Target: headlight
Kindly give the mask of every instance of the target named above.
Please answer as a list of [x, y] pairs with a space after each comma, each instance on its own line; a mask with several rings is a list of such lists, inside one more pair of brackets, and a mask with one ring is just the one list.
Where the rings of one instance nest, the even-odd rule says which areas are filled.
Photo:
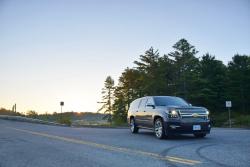
[[210, 113], [207, 109], [206, 111], [207, 119], [209, 119], [209, 115]]
[[169, 118], [178, 118], [179, 116], [178, 112], [175, 110], [170, 110], [168, 114]]
[[209, 115], [210, 114], [208, 110], [206, 110], [206, 114]]

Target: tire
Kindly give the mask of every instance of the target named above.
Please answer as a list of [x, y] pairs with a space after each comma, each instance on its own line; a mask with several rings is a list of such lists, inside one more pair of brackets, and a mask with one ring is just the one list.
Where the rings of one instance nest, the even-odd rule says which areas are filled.
[[155, 135], [158, 139], [162, 139], [166, 137], [165, 130], [163, 122], [161, 118], [157, 118], [154, 123], [154, 129]]
[[132, 133], [138, 133], [139, 129], [136, 125], [135, 123], [135, 119], [133, 118], [131, 118], [130, 121], [130, 129]]
[[197, 138], [204, 138], [206, 135], [206, 133], [197, 133], [193, 135]]

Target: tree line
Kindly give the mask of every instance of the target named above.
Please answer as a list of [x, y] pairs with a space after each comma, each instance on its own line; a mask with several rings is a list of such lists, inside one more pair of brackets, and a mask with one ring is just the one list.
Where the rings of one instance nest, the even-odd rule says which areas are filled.
[[158, 95], [178, 96], [183, 98], [191, 104], [208, 108], [212, 114], [225, 111], [225, 101], [229, 100], [232, 101], [232, 110], [241, 113], [250, 114], [250, 55], [245, 55], [235, 54], [230, 62], [226, 66], [221, 60], [217, 60], [214, 55], [207, 53], [198, 58], [197, 56], [198, 50], [185, 39], [181, 39], [173, 45], [173, 51], [167, 54], [160, 55], [158, 50], [157, 50], [152, 47], [146, 51], [143, 55], [140, 55], [138, 60], [134, 61], [134, 67], [125, 69], [119, 78], [117, 86], [111, 76], [107, 77], [104, 83], [105, 85], [102, 91], [103, 96], [102, 101], [103, 104], [100, 110], [104, 110], [110, 123], [112, 120], [122, 122], [126, 120], [127, 112], [130, 104], [134, 99], [145, 96]]

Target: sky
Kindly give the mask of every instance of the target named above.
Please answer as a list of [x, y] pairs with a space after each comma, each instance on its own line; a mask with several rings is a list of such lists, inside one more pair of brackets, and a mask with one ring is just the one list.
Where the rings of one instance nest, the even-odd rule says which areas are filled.
[[25, 112], [32, 109], [39, 113], [60, 111], [60, 101], [65, 101], [64, 111], [87, 112], [96, 112], [100, 106], [96, 103], [101, 100], [101, 92], [105, 78], [109, 75], [113, 77], [116, 83], [123, 70], [127, 67], [133, 67], [133, 61], [137, 60], [139, 56], [152, 46], [160, 51], [161, 55], [166, 54], [173, 50], [172, 46], [181, 38], [187, 39], [200, 52], [196, 55], [199, 57], [208, 52], [226, 64], [230, 61], [233, 55], [237, 53], [250, 55], [250, 0], [212, 0], [208, 1], [202, 0], [197, 1], [191, 0], [114, 0], [0, 0], [0, 106], [9, 109], [16, 103], [18, 112]]

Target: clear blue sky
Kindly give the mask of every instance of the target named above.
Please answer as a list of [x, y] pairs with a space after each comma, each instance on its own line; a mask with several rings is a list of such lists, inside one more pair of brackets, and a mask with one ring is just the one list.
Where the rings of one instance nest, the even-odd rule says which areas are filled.
[[110, 75], [117, 80], [124, 68], [133, 66], [133, 62], [151, 46], [158, 48], [161, 54], [172, 51], [172, 45], [181, 38], [185, 38], [200, 51], [198, 57], [207, 52], [214, 55], [225, 63], [229, 62], [235, 53], [250, 55], [250, 0], [219, 0], [205, 1], [175, 0], [171, 1], [163, 0], [119, 0], [98, 0], [0, 0], [0, 107], [11, 108], [13, 104], [17, 102], [17, 110], [23, 112], [32, 109], [41, 113], [46, 111], [50, 112], [59, 111], [59, 100], [65, 100], [65, 111], [88, 111], [95, 112], [99, 106], [95, 103], [101, 99], [101, 89], [106, 76]]

